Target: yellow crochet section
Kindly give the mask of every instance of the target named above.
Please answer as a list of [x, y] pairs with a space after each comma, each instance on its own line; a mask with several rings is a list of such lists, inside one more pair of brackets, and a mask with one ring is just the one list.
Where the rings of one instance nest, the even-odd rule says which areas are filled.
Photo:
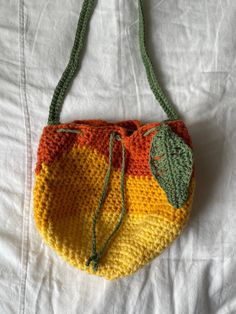
[[[103, 155], [90, 148], [73, 147], [70, 151], [65, 153], [49, 166], [42, 164], [42, 169], [36, 177], [36, 182], [34, 192], [34, 214], [37, 228], [46, 242], [50, 246], [70, 264], [92, 274], [94, 272], [91, 266], [86, 267], [86, 262], [91, 253], [92, 219], [100, 197], [107, 168], [107, 163]], [[192, 177], [189, 193], [189, 199], [183, 207], [178, 209], [173, 208], [168, 201], [164, 192], [153, 177], [143, 177], [125, 176], [125, 193], [127, 213], [119, 231], [110, 244], [109, 248], [102, 258], [96, 274], [110, 280], [132, 274], [160, 254], [162, 250], [169, 246], [174, 239], [179, 235], [188, 219], [192, 202], [195, 181]], [[102, 210], [102, 213], [97, 222], [97, 244], [98, 250], [103, 242], [112, 231], [118, 220], [121, 206], [120, 193], [120, 170], [114, 170], [112, 174], [108, 196]]]

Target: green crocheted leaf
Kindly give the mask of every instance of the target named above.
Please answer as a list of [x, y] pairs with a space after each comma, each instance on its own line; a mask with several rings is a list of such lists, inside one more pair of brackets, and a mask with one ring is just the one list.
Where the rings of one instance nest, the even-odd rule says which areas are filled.
[[162, 124], [157, 133], [153, 137], [150, 150], [150, 160], [149, 160], [151, 172], [165, 192], [170, 203], [176, 208], [182, 207], [188, 198], [188, 190], [193, 168], [193, 157], [191, 148], [175, 133], [171, 129], [168, 125]]

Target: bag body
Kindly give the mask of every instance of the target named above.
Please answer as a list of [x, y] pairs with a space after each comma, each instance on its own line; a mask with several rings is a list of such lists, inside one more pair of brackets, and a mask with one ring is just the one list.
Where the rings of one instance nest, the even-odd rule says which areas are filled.
[[[48, 125], [44, 127], [39, 145], [37, 163], [35, 171], [36, 179], [34, 190], [34, 214], [36, 226], [44, 241], [66, 261], [77, 268], [111, 280], [132, 274], [156, 257], [175, 240], [187, 223], [191, 209], [195, 185], [194, 165], [191, 140], [185, 124], [177, 115], [160, 90], [158, 85], [150, 87], [158, 92], [158, 98], [170, 120], [143, 124], [137, 120], [124, 121], [115, 123], [98, 120], [75, 121], [70, 123], [59, 123], [60, 110], [68, 84], [62, 88], [62, 83], [66, 81], [65, 77], [69, 76], [71, 81], [73, 75], [65, 71], [54, 94], [50, 110]], [[91, 17], [92, 8], [85, 1], [81, 13], [77, 31], [82, 29], [81, 23], [88, 27], [84, 20], [88, 9]], [[139, 1], [140, 33], [143, 34], [143, 4]], [[72, 50], [69, 66], [79, 58]], [[151, 65], [145, 64], [149, 81], [157, 82], [148, 73]], [[78, 37], [73, 48], [78, 53]], [[143, 60], [146, 52], [140, 43]]]

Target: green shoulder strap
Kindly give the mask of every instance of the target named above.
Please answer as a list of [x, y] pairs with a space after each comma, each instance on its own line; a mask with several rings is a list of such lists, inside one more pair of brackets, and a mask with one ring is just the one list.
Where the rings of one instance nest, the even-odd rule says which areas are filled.
[[[58, 83], [55, 89], [51, 103], [49, 112], [48, 123], [50, 125], [60, 124], [60, 112], [67, 92], [80, 65], [82, 51], [85, 45], [86, 37], [88, 32], [89, 24], [95, 4], [95, 0], [84, 0], [81, 11], [78, 23], [74, 42], [70, 57], [69, 62]], [[161, 88], [156, 78], [151, 61], [146, 48], [145, 37], [144, 8], [142, 0], [138, 0], [139, 6], [139, 42], [142, 59], [145, 67], [148, 80], [151, 89], [155, 97], [167, 115], [169, 120], [174, 120], [179, 119], [179, 117], [173, 106], [167, 98]]]

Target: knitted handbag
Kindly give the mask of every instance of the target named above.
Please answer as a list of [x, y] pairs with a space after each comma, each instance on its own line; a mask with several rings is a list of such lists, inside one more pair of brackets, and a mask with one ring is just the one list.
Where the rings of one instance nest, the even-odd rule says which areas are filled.
[[95, 0], [84, 0], [78, 23], [76, 34], [69, 62], [55, 90], [50, 107], [48, 125], [44, 127], [39, 144], [35, 173], [36, 179], [34, 190], [34, 216], [37, 229], [46, 243], [70, 264], [89, 273], [104, 277], [111, 280], [132, 274], [157, 256], [176, 239], [186, 224], [190, 213], [195, 185], [194, 165], [191, 140], [185, 124], [179, 117], [172, 105], [162, 91], [157, 81], [145, 44], [145, 32], [143, 2], [139, 0], [139, 42], [141, 54], [150, 87], [159, 103], [167, 115], [168, 120], [143, 124], [137, 120], [130, 120], [114, 123], [98, 120], [78, 120], [67, 123], [60, 123], [60, 111], [67, 91], [79, 66], [79, 62], [85, 43], [90, 20], [94, 7]]

